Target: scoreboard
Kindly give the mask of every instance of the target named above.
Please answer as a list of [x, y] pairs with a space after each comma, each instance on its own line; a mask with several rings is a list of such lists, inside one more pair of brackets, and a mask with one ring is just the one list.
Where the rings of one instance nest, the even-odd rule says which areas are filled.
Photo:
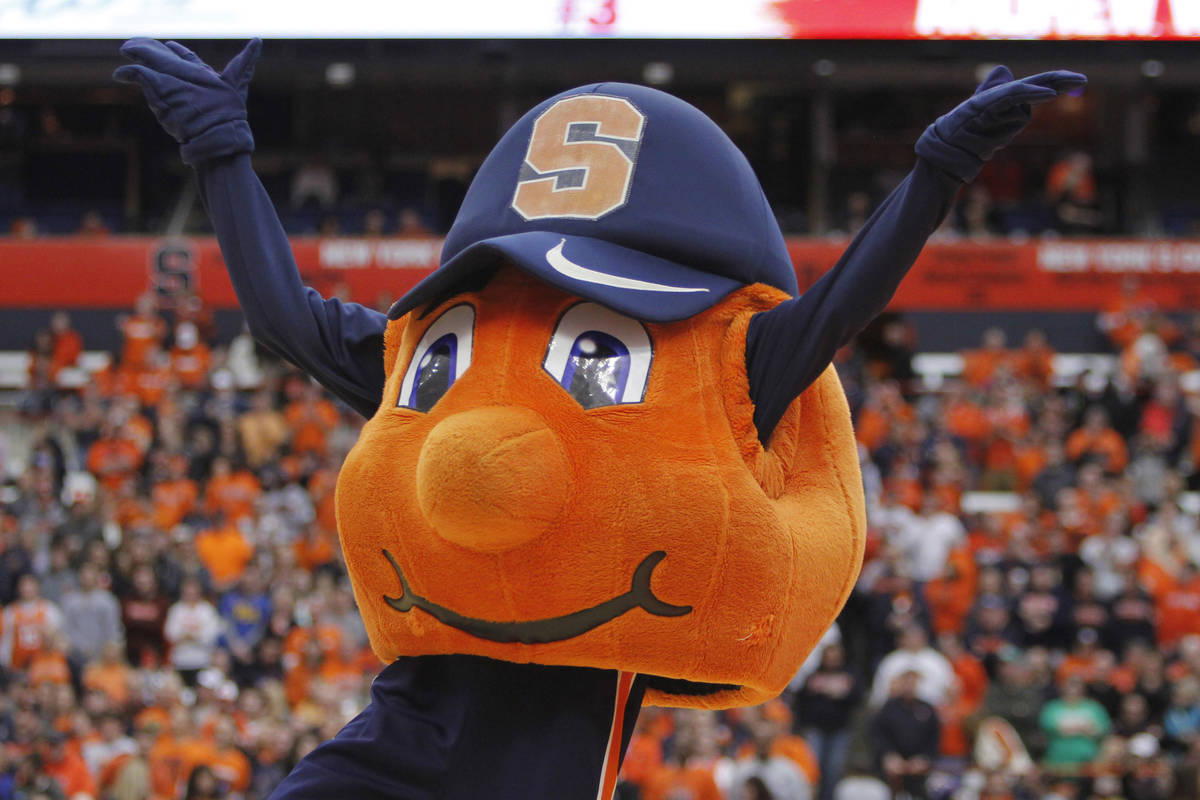
[[339, 0], [335, 14], [322, 4], [271, 0], [0, 0], [0, 38], [123, 38], [136, 35], [182, 38], [245, 38], [252, 35], [276, 38], [536, 38], [563, 37], [885, 39], [1110, 39], [1175, 40], [1200, 37], [1200, 0], [730, 0], [714, 3], [697, 0], [440, 0], [434, 3]]

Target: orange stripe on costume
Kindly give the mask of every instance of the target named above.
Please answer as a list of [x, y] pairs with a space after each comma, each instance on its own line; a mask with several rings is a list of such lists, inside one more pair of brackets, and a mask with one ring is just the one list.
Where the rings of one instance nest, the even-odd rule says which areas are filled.
[[632, 683], [636, 673], [623, 671], [618, 673], [618, 677], [612, 724], [601, 774], [597, 800], [612, 800], [619, 771], [625, 711]]

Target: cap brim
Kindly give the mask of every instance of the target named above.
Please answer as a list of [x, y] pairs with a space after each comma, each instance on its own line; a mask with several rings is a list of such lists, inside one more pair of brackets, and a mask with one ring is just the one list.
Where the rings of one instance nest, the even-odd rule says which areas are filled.
[[604, 240], [542, 231], [530, 231], [486, 239], [470, 246], [445, 263], [396, 302], [389, 311], [388, 319], [396, 319], [423, 304], [453, 292], [456, 285], [472, 274], [504, 260], [565, 292], [591, 300], [626, 315], [652, 322], [670, 322], [688, 318], [714, 305], [743, 284], [736, 280], [691, 268]]

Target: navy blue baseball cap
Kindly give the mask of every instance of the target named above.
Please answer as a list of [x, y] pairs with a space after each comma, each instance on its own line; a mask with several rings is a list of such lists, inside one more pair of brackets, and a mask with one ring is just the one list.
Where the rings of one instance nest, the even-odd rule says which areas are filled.
[[620, 83], [600, 83], [570, 90], [544, 101], [522, 117], [502, 138], [482, 164], [444, 242], [440, 267], [396, 302], [388, 314], [393, 319], [452, 291], [463, 278], [501, 262], [510, 262], [554, 286], [639, 319], [664, 323], [684, 319], [703, 311], [744, 285], [762, 281], [794, 296], [798, 291], [794, 270], [775, 217], [746, 158], [712, 120], [690, 104], [656, 89]]

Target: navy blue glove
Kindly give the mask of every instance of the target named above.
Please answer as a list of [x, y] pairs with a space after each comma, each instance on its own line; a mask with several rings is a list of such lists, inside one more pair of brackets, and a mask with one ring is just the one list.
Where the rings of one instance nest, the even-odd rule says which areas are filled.
[[193, 166], [222, 157], [253, 151], [254, 141], [247, 121], [246, 94], [261, 47], [261, 39], [255, 38], [218, 73], [187, 48], [175, 42], [163, 43], [149, 38], [134, 38], [124, 44], [119, 52], [136, 63], [119, 67], [112, 75], [116, 81], [140, 85], [153, 112], [166, 132], [180, 143], [183, 161]]
[[1064, 93], [1086, 85], [1086, 77], [1077, 73], [1060, 70], [1043, 73], [1015, 81], [1008, 67], [997, 66], [988, 76], [971, 97], [930, 125], [916, 143], [916, 154], [964, 181], [971, 181], [978, 175], [984, 164], [995, 152], [1009, 143], [1029, 123], [1032, 105], [1049, 101]]

